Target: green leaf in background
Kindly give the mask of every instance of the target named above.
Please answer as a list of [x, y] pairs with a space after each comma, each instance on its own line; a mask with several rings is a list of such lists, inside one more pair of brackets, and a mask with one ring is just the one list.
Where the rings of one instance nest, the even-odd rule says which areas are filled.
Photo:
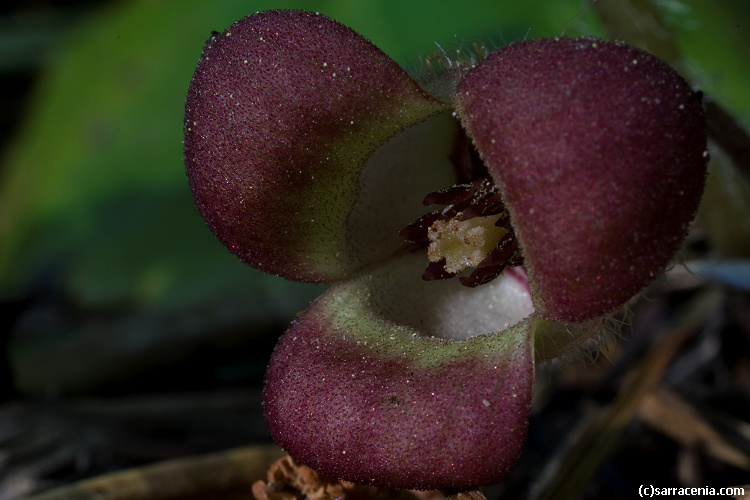
[[661, 0], [657, 4], [661, 6], [666, 20], [683, 57], [682, 63], [686, 68], [686, 73], [693, 83], [713, 98], [721, 103], [743, 123], [746, 128], [750, 127], [750, 65], [747, 58], [750, 53], [750, 2], [742, 0], [707, 2], [700, 0], [684, 0], [680, 2]]

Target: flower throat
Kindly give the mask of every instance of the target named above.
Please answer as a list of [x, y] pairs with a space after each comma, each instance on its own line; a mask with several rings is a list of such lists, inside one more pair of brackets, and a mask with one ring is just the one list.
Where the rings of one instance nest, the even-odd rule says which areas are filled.
[[421, 278], [427, 281], [455, 277], [468, 268], [475, 268], [468, 276], [460, 276], [459, 280], [464, 285], [472, 288], [491, 281], [502, 273], [505, 268], [522, 265], [524, 260], [498, 187], [494, 183], [477, 153], [464, 137], [452, 159], [459, 176], [459, 184], [428, 194], [423, 201], [423, 205], [445, 205], [444, 209], [427, 213], [401, 230], [398, 235], [404, 240], [427, 246], [429, 263]]

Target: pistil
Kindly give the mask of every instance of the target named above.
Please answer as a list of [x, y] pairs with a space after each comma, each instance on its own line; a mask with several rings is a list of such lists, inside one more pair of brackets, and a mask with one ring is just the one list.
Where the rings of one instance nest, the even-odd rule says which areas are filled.
[[474, 217], [467, 220], [461, 220], [461, 213], [448, 221], [437, 220], [429, 227], [428, 232], [429, 245], [428, 250], [428, 257], [431, 262], [438, 262], [442, 259], [446, 260], [444, 267], [446, 271], [455, 275], [468, 267], [476, 267], [497, 245], [508, 230], [502, 227], [495, 226], [494, 223], [500, 218], [499, 214], [481, 217]]
[[402, 239], [426, 245], [429, 263], [422, 278], [428, 281], [453, 277], [470, 268], [474, 268], [470, 275], [458, 278], [464, 286], [473, 287], [489, 282], [500, 274], [506, 267], [522, 265], [523, 258], [500, 193], [491, 178], [487, 176], [467, 184], [461, 184], [428, 194], [422, 202], [426, 205], [440, 204], [447, 206], [443, 210], [428, 213], [402, 230], [400, 234]]

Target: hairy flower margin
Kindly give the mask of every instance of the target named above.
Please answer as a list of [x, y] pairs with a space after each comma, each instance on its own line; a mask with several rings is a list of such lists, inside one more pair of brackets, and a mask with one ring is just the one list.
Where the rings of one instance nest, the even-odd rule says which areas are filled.
[[467, 490], [502, 480], [519, 456], [526, 433], [536, 363], [562, 355], [598, 333], [609, 316], [648, 285], [664, 268], [683, 241], [702, 194], [706, 164], [705, 124], [699, 96], [668, 66], [650, 54], [622, 44], [588, 38], [535, 40], [510, 45], [477, 62], [451, 65], [416, 81], [371, 43], [347, 27], [321, 15], [294, 11], [268, 11], [245, 18], [207, 41], [186, 100], [184, 159], [193, 196], [209, 227], [237, 257], [261, 270], [298, 281], [334, 284], [297, 318], [275, 348], [264, 387], [264, 411], [273, 438], [300, 462], [330, 477], [397, 488]]

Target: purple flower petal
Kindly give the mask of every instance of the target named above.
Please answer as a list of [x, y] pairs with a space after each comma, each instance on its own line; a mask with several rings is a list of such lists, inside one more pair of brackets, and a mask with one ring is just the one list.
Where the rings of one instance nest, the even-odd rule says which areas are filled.
[[[425, 212], [419, 203], [424, 194], [455, 182], [455, 173], [447, 157], [460, 128], [442, 103], [427, 95], [395, 62], [354, 31], [321, 15], [292, 11], [268, 11], [243, 19], [207, 42], [190, 87], [186, 103], [185, 132], [185, 161], [191, 188], [199, 209], [211, 229], [234, 254], [258, 269], [296, 280], [329, 282], [343, 277], [367, 263], [385, 257], [402, 245], [397, 231]], [[440, 146], [425, 142], [420, 148], [418, 137], [437, 135]], [[416, 210], [404, 207], [403, 196], [414, 195]], [[425, 167], [436, 173], [432, 178], [413, 171]], [[399, 133], [422, 122], [420, 127], [394, 138]], [[427, 119], [443, 112], [443, 117]]]
[[660, 273], [682, 243], [696, 211], [704, 187], [706, 139], [704, 116], [699, 98], [674, 70], [649, 53], [624, 45], [593, 39], [536, 40], [512, 45], [494, 53], [467, 74], [456, 91], [455, 102], [462, 121], [495, 181], [499, 184], [525, 256], [535, 308], [542, 316], [559, 321], [579, 321], [612, 312], [638, 293]]
[[[422, 254], [412, 252], [347, 282], [335, 285], [298, 318], [276, 347], [268, 372], [264, 395], [264, 410], [273, 438], [299, 461], [324, 474], [352, 481], [393, 487], [425, 489], [444, 488], [461, 490], [501, 481], [518, 457], [525, 437], [534, 377], [534, 356], [530, 333], [535, 327], [535, 317], [522, 318], [531, 311], [527, 285], [522, 275], [504, 275], [485, 287], [470, 289], [453, 280], [426, 283], [416, 277], [425, 260]], [[454, 339], [475, 334], [464, 341]], [[451, 336], [453, 340], [436, 337]]]

